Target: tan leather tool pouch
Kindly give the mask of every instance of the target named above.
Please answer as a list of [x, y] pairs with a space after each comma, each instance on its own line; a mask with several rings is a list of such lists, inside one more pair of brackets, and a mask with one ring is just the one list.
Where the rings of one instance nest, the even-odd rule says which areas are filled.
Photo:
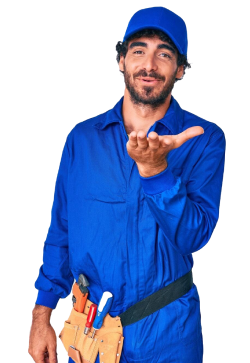
[[84, 311], [83, 313], [79, 313], [73, 308], [68, 320], [65, 321], [64, 326], [59, 336], [70, 357], [77, 363], [95, 363], [99, 351], [100, 362], [107, 363], [119, 363], [122, 350], [124, 337], [123, 336], [123, 329], [120, 318], [119, 316], [111, 317], [108, 313], [104, 318], [102, 327], [98, 330], [96, 330], [94, 338], [92, 340], [93, 327], [90, 328], [88, 335], [83, 334], [89, 309], [92, 303], [90, 300], [87, 299]]

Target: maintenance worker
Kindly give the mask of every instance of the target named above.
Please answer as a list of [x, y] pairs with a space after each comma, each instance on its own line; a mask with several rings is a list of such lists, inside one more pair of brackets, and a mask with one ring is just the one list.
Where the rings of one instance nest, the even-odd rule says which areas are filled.
[[[190, 283], [193, 261], [192, 254], [205, 246], [211, 237], [218, 220], [225, 159], [225, 134], [219, 126], [182, 109], [171, 93], [175, 82], [182, 79], [186, 68], [190, 68], [187, 58], [187, 32], [185, 22], [177, 15], [164, 7], [153, 7], [140, 10], [133, 15], [129, 23], [122, 43], [118, 42], [116, 46], [119, 69], [124, 75], [125, 87], [124, 95], [113, 108], [104, 113], [77, 124], [68, 135], [63, 150], [56, 182], [50, 225], [44, 247], [44, 258], [35, 287], [39, 290], [34, 310], [30, 336], [29, 353], [37, 363], [57, 361], [56, 334], [50, 323], [51, 313], [60, 298], [65, 298], [71, 293], [72, 285], [82, 272], [89, 281], [89, 299], [97, 305], [104, 291], [109, 291], [114, 295], [109, 315], [115, 317], [152, 294], [187, 275]], [[188, 290], [172, 302], [139, 320], [123, 328], [124, 341], [120, 362], [161, 363], [200, 363], [203, 359], [203, 344], [199, 296], [195, 283], [191, 282]], [[101, 362], [98, 354], [96, 362]]]

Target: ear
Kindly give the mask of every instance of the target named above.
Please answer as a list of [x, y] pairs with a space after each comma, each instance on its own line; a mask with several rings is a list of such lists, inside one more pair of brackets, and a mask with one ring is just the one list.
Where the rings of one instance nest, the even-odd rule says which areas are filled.
[[124, 63], [125, 59], [123, 55], [121, 53], [120, 55], [119, 66], [119, 70], [123, 72], [124, 72]]
[[175, 78], [180, 79], [183, 77], [184, 73], [184, 65], [182, 65], [178, 67], [177, 73]]

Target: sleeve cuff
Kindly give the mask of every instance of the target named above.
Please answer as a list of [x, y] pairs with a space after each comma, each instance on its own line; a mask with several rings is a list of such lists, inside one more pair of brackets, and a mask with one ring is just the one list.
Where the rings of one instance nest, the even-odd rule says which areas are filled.
[[177, 180], [169, 167], [168, 167], [160, 173], [149, 177], [142, 177], [139, 173], [139, 175], [144, 192], [151, 195], [163, 192], [164, 191], [170, 189], [176, 184]]
[[38, 292], [37, 301], [36, 299], [36, 304], [48, 307], [54, 309], [55, 309], [60, 298], [61, 297], [51, 292], [48, 292], [40, 290]]

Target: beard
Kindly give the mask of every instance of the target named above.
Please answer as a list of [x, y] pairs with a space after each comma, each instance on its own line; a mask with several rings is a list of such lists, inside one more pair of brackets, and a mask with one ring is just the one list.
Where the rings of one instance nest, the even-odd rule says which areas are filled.
[[[161, 105], [165, 103], [166, 99], [172, 91], [174, 84], [176, 80], [176, 76], [178, 69], [178, 67], [172, 76], [165, 85], [163, 89], [156, 95], [154, 95], [154, 86], [143, 86], [143, 92], [138, 92], [134, 86], [131, 81], [132, 75], [126, 70], [125, 63], [124, 65], [124, 79], [126, 87], [129, 92], [131, 101], [135, 104], [148, 106], [153, 109], [155, 109]], [[133, 76], [135, 80], [135, 78], [140, 76], [143, 77], [152, 77], [160, 80], [165, 81], [165, 77], [156, 73], [157, 72], [152, 72], [148, 75], [145, 70], [142, 70]]]

